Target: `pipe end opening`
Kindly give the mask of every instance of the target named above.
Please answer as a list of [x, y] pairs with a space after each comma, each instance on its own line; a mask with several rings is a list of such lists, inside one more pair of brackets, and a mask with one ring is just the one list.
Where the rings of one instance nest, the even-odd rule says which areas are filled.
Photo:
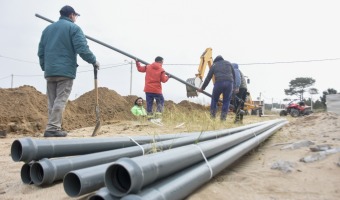
[[35, 185], [41, 185], [43, 183], [44, 177], [44, 172], [43, 167], [39, 164], [41, 163], [33, 163], [30, 170], [30, 175], [32, 180]]
[[11, 156], [13, 161], [17, 162], [21, 161], [22, 157], [22, 146], [20, 142], [21, 141], [16, 140], [12, 143], [11, 150]]
[[112, 165], [107, 172], [105, 176], [105, 183], [110, 192], [116, 196], [122, 196], [126, 194], [130, 191], [131, 185], [131, 179], [130, 175], [126, 169], [123, 166], [119, 165]]
[[75, 197], [80, 195], [79, 194], [81, 190], [81, 182], [79, 178], [76, 174], [72, 173], [69, 173], [65, 175], [63, 182], [65, 192], [71, 197]]

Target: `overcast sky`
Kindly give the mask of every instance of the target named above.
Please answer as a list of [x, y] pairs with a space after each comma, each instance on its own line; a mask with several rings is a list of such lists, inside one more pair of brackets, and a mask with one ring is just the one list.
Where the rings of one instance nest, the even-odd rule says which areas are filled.
[[[207, 47], [213, 48], [213, 58], [220, 54], [228, 61], [238, 63], [242, 72], [250, 78], [249, 89], [254, 100], [260, 96], [268, 103], [277, 102], [285, 98], [284, 89], [289, 88], [289, 82], [298, 77], [310, 77], [316, 80], [314, 87], [319, 90], [319, 94], [312, 97], [317, 99], [328, 87], [340, 91], [340, 80], [339, 76], [340, 54], [339, 1], [335, 0], [234, 0], [127, 0], [72, 0], [68, 1], [24, 0], [0, 0], [1, 5], [0, 22], [1, 31], [0, 44], [0, 88], [18, 87], [22, 85], [31, 85], [45, 94], [46, 83], [38, 62], [37, 51], [41, 33], [50, 23], [34, 16], [38, 14], [55, 21], [59, 19], [59, 10], [65, 5], [70, 5], [81, 15], [76, 22], [82, 29], [85, 34], [152, 64], [156, 56], [161, 56], [165, 59], [164, 66], [165, 70], [183, 80], [194, 77], [202, 54]], [[130, 95], [130, 65], [131, 59], [96, 43], [88, 40], [89, 46], [101, 64], [98, 79], [99, 87], [106, 87], [117, 92], [123, 96]], [[78, 56], [78, 72], [70, 98], [72, 100], [94, 88], [92, 65], [87, 64]], [[185, 85], [171, 78], [167, 83], [163, 84], [163, 93], [166, 100], [172, 100], [178, 103], [182, 100], [187, 100]], [[132, 95], [146, 97], [143, 91], [144, 83], [144, 74], [138, 72], [133, 63], [132, 74]], [[191, 100], [200, 103], [209, 103], [210, 99], [203, 95]], [[210, 83], [207, 92], [212, 93], [212, 83]], [[305, 97], [311, 96], [306, 92]]]

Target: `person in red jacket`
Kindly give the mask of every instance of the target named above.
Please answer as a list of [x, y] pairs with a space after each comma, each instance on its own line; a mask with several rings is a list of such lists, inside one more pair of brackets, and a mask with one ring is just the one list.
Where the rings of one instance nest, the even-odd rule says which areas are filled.
[[155, 99], [157, 107], [156, 110], [156, 114], [160, 114], [163, 112], [164, 102], [164, 98], [162, 92], [162, 83], [164, 83], [168, 81], [170, 77], [170, 76], [166, 74], [164, 69], [162, 67], [163, 62], [163, 58], [159, 56], [155, 58], [155, 62], [149, 65], [143, 66], [140, 65], [140, 62], [136, 61], [137, 70], [142, 73], [146, 73], [145, 78], [145, 82], [144, 91], [146, 95], [147, 113], [150, 116], [154, 115], [153, 114], [153, 103]]

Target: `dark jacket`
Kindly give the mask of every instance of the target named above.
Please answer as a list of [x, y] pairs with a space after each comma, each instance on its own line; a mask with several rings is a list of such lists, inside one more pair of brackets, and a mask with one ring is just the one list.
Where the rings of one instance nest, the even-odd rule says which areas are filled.
[[87, 44], [87, 40], [80, 27], [75, 24], [67, 17], [61, 16], [58, 21], [46, 27], [42, 34], [39, 45], [38, 52], [39, 60], [41, 68], [45, 73], [45, 77], [57, 76], [66, 77], [74, 79], [76, 77], [77, 61], [77, 54], [79, 54], [82, 59], [92, 64], [96, 62], [96, 57], [90, 50]]
[[235, 73], [233, 67], [230, 62], [227, 61], [222, 59], [218, 60], [216, 60], [215, 58], [214, 63], [210, 69], [206, 78], [202, 86], [203, 91], [208, 85], [214, 74], [215, 79], [215, 82], [224, 81], [230, 81], [234, 83], [235, 77]]
[[239, 64], [233, 63], [232, 64], [235, 74], [235, 81], [234, 79], [235, 85], [235, 89], [240, 88], [241, 82], [241, 78], [240, 71], [238, 65]]

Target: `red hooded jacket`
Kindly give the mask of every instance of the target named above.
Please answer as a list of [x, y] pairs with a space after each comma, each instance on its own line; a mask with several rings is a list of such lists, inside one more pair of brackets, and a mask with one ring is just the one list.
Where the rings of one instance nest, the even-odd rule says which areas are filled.
[[137, 70], [140, 72], [144, 72], [146, 73], [145, 77], [145, 81], [144, 92], [160, 94], [162, 94], [162, 87], [161, 83], [164, 83], [168, 81], [169, 79], [169, 77], [165, 74], [165, 70], [162, 68], [162, 64], [157, 62], [155, 62], [149, 65], [145, 66], [141, 66], [139, 62], [136, 62]]

